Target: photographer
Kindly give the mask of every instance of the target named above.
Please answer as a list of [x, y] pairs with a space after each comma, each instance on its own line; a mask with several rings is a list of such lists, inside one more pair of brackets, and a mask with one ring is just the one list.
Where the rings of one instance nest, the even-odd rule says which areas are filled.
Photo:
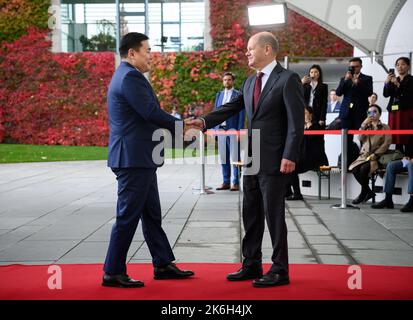
[[[389, 113], [389, 125], [394, 130], [413, 129], [413, 76], [409, 75], [410, 59], [406, 57], [401, 57], [397, 59], [395, 66], [399, 75], [396, 78], [394, 69], [390, 69], [384, 86], [383, 93], [384, 97], [390, 97], [387, 109]], [[410, 137], [407, 135], [395, 135], [393, 138], [393, 142], [400, 151], [405, 154], [406, 152], [406, 147], [409, 142]]]
[[[362, 60], [356, 57], [351, 59], [349, 62], [349, 68], [344, 78], [341, 78], [340, 83], [336, 91], [337, 96], [344, 96], [341, 105], [339, 116], [342, 128], [353, 129], [359, 129], [365, 117], [369, 104], [368, 97], [372, 95], [373, 91], [373, 81], [372, 77], [361, 73], [362, 65]], [[352, 142], [352, 136], [349, 136], [349, 142]]]

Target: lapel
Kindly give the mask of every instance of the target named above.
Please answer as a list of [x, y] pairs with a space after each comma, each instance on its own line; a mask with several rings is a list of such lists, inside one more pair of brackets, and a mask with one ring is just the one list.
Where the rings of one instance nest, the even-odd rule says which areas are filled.
[[234, 88], [231, 95], [231, 100], [235, 98], [237, 95], [237, 93]]
[[[257, 114], [260, 107], [267, 94], [269, 93], [277, 81], [280, 77], [279, 73], [283, 71], [283, 69], [279, 63], [278, 62], [276, 66], [274, 69], [271, 73], [269, 77], [261, 94], [254, 112], [253, 117]], [[252, 87], [252, 97], [253, 95], [253, 91], [254, 89]], [[256, 75], [254, 78], [254, 82], [255, 84]]]
[[257, 76], [252, 76], [248, 78], [244, 86], [243, 92], [245, 99], [244, 97], [245, 104], [245, 108], [248, 115], [248, 119], [251, 119], [252, 117], [253, 96], [254, 85], [256, 77]]
[[224, 97], [225, 91], [221, 91], [219, 94], [217, 108], [220, 108], [222, 106]]

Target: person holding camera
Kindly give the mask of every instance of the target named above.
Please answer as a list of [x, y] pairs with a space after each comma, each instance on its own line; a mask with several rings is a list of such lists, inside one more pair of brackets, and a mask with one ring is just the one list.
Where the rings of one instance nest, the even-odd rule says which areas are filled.
[[321, 67], [318, 65], [312, 65], [309, 70], [309, 74], [304, 76], [301, 81], [303, 85], [304, 91], [304, 97], [306, 105], [313, 109], [313, 123], [322, 128], [325, 128], [325, 123], [327, 110], [328, 94], [328, 85], [323, 83], [323, 75]]
[[[409, 58], [405, 57], [401, 57], [396, 60], [395, 66], [399, 75], [396, 78], [394, 69], [390, 69], [384, 85], [383, 94], [385, 98], [390, 97], [387, 109], [389, 113], [389, 126], [394, 130], [413, 129], [413, 76], [409, 74], [409, 71], [411, 62]], [[406, 152], [406, 148], [411, 138], [409, 135], [393, 135], [393, 143], [395, 143], [398, 150], [405, 154]]]
[[[367, 201], [375, 196], [375, 193], [369, 188], [369, 176], [378, 169], [378, 158], [387, 151], [391, 143], [391, 135], [378, 134], [374, 135], [366, 135], [362, 134], [359, 137], [361, 148], [359, 157], [350, 165], [349, 170], [352, 170], [354, 176], [361, 186], [361, 191], [358, 197], [351, 202], [354, 204], [358, 204]], [[382, 110], [378, 105], [373, 105], [369, 107], [366, 118], [361, 125], [360, 130], [390, 130], [388, 125], [381, 123], [380, 118]]]
[[[343, 78], [341, 78], [338, 88], [336, 89], [336, 93], [339, 97], [344, 96], [341, 105], [339, 116], [341, 127], [347, 129], [359, 129], [365, 118], [366, 113], [369, 107], [369, 102], [368, 98], [373, 94], [373, 81], [372, 77], [361, 73], [362, 65], [362, 60], [356, 56], [349, 61], [349, 67], [347, 72]], [[352, 143], [353, 137], [349, 135], [349, 143]]]

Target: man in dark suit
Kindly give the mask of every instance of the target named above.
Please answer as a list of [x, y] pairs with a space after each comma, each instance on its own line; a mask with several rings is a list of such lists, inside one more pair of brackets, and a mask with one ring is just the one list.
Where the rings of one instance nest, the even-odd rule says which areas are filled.
[[[253, 279], [253, 287], [264, 287], [289, 284], [287, 229], [285, 218], [285, 189], [299, 157], [299, 147], [304, 131], [304, 105], [303, 91], [300, 79], [297, 74], [283, 68], [276, 60], [276, 55], [279, 47], [278, 42], [274, 35], [268, 32], [262, 32], [252, 36], [249, 40], [246, 54], [248, 59], [249, 66], [257, 71], [256, 75], [250, 76], [244, 83], [239, 96], [219, 109], [201, 118], [187, 121], [187, 125], [192, 125], [204, 130], [215, 126], [244, 109], [248, 117], [248, 138], [250, 149], [257, 142], [252, 139], [254, 130], [260, 131], [259, 148], [259, 154], [252, 154], [252, 165], [256, 166], [253, 161], [258, 161], [259, 167], [258, 171], [249, 175], [244, 173], [243, 187], [244, 191], [243, 204], [243, 219], [245, 234], [242, 244], [243, 260], [242, 266], [238, 271], [227, 276], [227, 280], [234, 281]], [[273, 246], [272, 265], [269, 271], [263, 276], [262, 261], [262, 242], [265, 219], [269, 230]]]
[[338, 99], [336, 92], [336, 90], [331, 90], [330, 93], [330, 101], [328, 105], [328, 113], [339, 113], [341, 105], [341, 103]]
[[[358, 130], [366, 117], [366, 115], [369, 105], [368, 97], [373, 93], [373, 81], [372, 77], [361, 73], [362, 65], [362, 60], [356, 56], [349, 61], [349, 69], [344, 78], [341, 78], [338, 88], [336, 90], [336, 94], [340, 97], [344, 95], [340, 108], [339, 119], [340, 119], [342, 128]], [[352, 142], [352, 135], [349, 141]]]
[[[218, 149], [222, 165], [223, 182], [221, 186], [216, 189], [219, 190], [224, 190], [239, 191], [239, 171], [237, 166], [233, 164], [233, 175], [232, 179], [233, 183], [231, 187], [231, 161], [239, 161], [239, 140], [237, 136], [233, 135], [230, 136], [226, 135], [218, 135]], [[215, 110], [218, 110], [223, 105], [234, 99], [239, 94], [238, 90], [234, 89], [234, 75], [227, 71], [223, 76], [222, 81], [225, 89], [217, 93], [215, 101]], [[244, 128], [245, 116], [245, 112], [244, 110], [226, 120], [214, 129], [222, 131], [237, 131]]]
[[126, 257], [140, 219], [144, 236], [152, 257], [155, 279], [182, 279], [193, 275], [193, 271], [184, 271], [179, 269], [172, 263], [175, 259], [166, 235], [161, 225], [161, 210], [157, 182], [156, 169], [163, 164], [153, 158], [153, 150], [160, 143], [152, 140], [154, 132], [161, 128], [168, 129], [171, 133], [175, 133], [175, 125], [180, 121], [161, 109], [156, 96], [150, 84], [143, 74], [150, 70], [150, 48], [147, 35], [133, 32], [127, 34], [122, 38], [119, 51], [122, 58], [122, 62], [113, 75], [108, 92], [108, 110], [110, 126], [110, 134], [108, 150], [108, 165], [114, 173], [118, 182], [118, 196], [116, 221], [113, 226], [108, 250], [104, 267], [103, 286], [118, 287], [143, 287], [143, 282], [131, 279], [126, 272]]

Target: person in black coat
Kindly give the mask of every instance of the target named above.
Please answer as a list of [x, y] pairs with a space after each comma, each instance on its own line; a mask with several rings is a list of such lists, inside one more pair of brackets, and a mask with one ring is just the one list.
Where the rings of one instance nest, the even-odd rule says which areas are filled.
[[[248, 143], [252, 159], [246, 159], [243, 178], [243, 221], [245, 232], [242, 243], [243, 264], [239, 270], [226, 276], [229, 281], [240, 281], [254, 278], [253, 287], [263, 287], [285, 285], [289, 283], [287, 228], [285, 220], [285, 190], [291, 174], [295, 169], [299, 154], [299, 148], [303, 134], [305, 106], [300, 78], [296, 73], [285, 69], [276, 61], [279, 45], [275, 36], [269, 32], [261, 32], [252, 36], [248, 42], [246, 54], [249, 66], [257, 71], [246, 79], [237, 97], [213, 112], [196, 119], [187, 120], [186, 125], [204, 130], [218, 125], [227, 119], [245, 109], [248, 119]], [[273, 248], [271, 260], [272, 264], [267, 273], [263, 274], [262, 257], [263, 259], [262, 242], [266, 220]]]
[[[286, 200], [303, 200], [303, 197], [301, 193], [298, 174], [313, 170], [318, 170], [320, 166], [329, 164], [325, 152], [324, 135], [305, 135], [300, 146], [300, 154], [296, 170], [292, 175], [291, 184], [287, 186]], [[311, 130], [322, 130], [321, 126], [313, 121], [313, 109], [307, 106], [305, 109], [305, 118], [304, 131]], [[293, 191], [290, 190], [292, 185]]]
[[[392, 69], [385, 82], [383, 93], [384, 97], [390, 97], [387, 109], [389, 113], [389, 125], [392, 130], [404, 130], [413, 128], [413, 76], [409, 74], [410, 65], [411, 63], [409, 58], [405, 57], [399, 57], [396, 62], [396, 66], [399, 76], [396, 77]], [[393, 142], [397, 145], [397, 149], [406, 154], [406, 147], [409, 143], [410, 138], [409, 135], [393, 135]]]
[[309, 74], [304, 76], [302, 79], [302, 82], [304, 90], [304, 97], [306, 105], [313, 109], [313, 123], [318, 125], [324, 128], [325, 126], [326, 117], [328, 100], [328, 85], [323, 83], [323, 75], [321, 67], [318, 65], [312, 65], [309, 70]]
[[[339, 117], [342, 128], [359, 130], [364, 120], [369, 106], [369, 102], [368, 98], [373, 94], [373, 81], [372, 77], [361, 73], [362, 65], [362, 60], [356, 57], [351, 59], [349, 62], [349, 69], [346, 74], [345, 77], [341, 78], [339, 86], [336, 90], [336, 94], [340, 97], [344, 95], [340, 110]], [[349, 136], [349, 143], [353, 141], [352, 136]]]

